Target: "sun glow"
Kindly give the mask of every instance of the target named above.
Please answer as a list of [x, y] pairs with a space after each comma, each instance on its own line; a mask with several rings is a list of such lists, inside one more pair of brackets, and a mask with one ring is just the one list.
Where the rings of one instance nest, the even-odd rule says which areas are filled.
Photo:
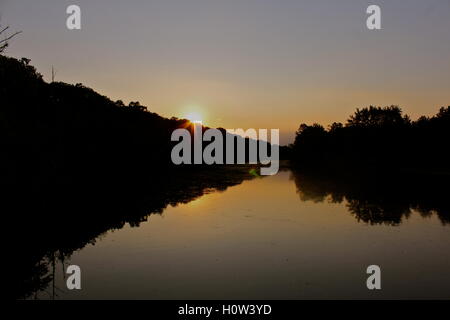
[[191, 122], [194, 123], [201, 123], [202, 121], [202, 117], [200, 113], [194, 112], [190, 112], [186, 114], [185, 117], [187, 119]]

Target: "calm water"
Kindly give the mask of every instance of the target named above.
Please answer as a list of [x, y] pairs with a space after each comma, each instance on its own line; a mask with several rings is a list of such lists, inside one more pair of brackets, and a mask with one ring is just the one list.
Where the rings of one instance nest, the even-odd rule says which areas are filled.
[[[56, 265], [55, 285], [58, 298], [69, 299], [108, 299], [112, 298], [167, 299], [292, 299], [319, 298], [450, 298], [450, 281], [447, 274], [450, 269], [450, 224], [431, 209], [427, 213], [390, 206], [378, 208], [371, 203], [349, 201], [341, 195], [324, 193], [311, 182], [306, 182], [302, 191], [302, 179], [293, 175], [289, 170], [275, 176], [245, 181], [222, 192], [211, 192], [189, 203], [170, 206], [160, 215], [152, 215], [138, 227], [129, 226], [103, 234], [95, 242], [75, 252], [66, 263], [79, 265], [82, 270], [82, 290], [67, 291], [60, 263]], [[380, 265], [382, 272], [382, 291], [369, 291], [366, 287], [366, 267], [372, 264]], [[41, 298], [48, 298], [51, 288], [37, 295]]]

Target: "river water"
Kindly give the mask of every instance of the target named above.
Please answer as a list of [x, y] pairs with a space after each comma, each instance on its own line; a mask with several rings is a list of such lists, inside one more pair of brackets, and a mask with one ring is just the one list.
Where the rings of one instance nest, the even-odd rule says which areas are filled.
[[[448, 216], [436, 209], [422, 210], [400, 200], [379, 201], [326, 190], [328, 183], [311, 181], [286, 170], [273, 176], [248, 180], [222, 191], [212, 191], [190, 202], [167, 207], [162, 213], [152, 215], [137, 227], [126, 225], [120, 229], [106, 232], [92, 243], [74, 252], [64, 265], [75, 264], [81, 267], [82, 290], [70, 290], [66, 288], [62, 264], [55, 264], [55, 283], [34, 297], [48, 298], [52, 296], [61, 299], [311, 299], [359, 299], [450, 298], [450, 282], [448, 278], [450, 267], [450, 225]], [[381, 290], [368, 290], [366, 283], [368, 276], [366, 270], [369, 265], [378, 265], [381, 269]]]

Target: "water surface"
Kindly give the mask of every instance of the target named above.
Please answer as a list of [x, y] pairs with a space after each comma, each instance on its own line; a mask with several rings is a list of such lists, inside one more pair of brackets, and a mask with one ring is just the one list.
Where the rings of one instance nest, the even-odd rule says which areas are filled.
[[[66, 290], [61, 264], [56, 264], [54, 297], [65, 299], [237, 299], [384, 298], [450, 298], [450, 282], [447, 277], [450, 266], [450, 225], [446, 215], [433, 208], [425, 210], [399, 199], [399, 203], [378, 203], [372, 199], [358, 199], [347, 194], [324, 191], [330, 185], [308, 180], [290, 171], [283, 171], [274, 176], [249, 180], [221, 192], [213, 191], [190, 202], [167, 207], [161, 214], [150, 215], [148, 220], [135, 227], [126, 224], [123, 228], [107, 232], [85, 247], [74, 252], [65, 263], [80, 265], [82, 272], [82, 290]], [[371, 291], [366, 288], [366, 267], [373, 264], [380, 265], [382, 273], [382, 290]], [[52, 296], [52, 283], [49, 288], [38, 293], [35, 297], [48, 298]]]

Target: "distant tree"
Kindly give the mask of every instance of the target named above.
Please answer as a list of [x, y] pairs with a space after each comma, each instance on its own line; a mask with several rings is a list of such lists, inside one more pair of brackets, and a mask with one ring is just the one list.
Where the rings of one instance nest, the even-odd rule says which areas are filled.
[[302, 123], [296, 133], [296, 136], [300, 138], [300, 137], [309, 136], [317, 136], [326, 134], [326, 131], [323, 126], [315, 122], [312, 126]]
[[21, 61], [24, 65], [28, 66], [31, 60], [32, 59], [30, 59], [23, 57], [20, 59], [20, 63]]
[[394, 105], [386, 107], [379, 107], [371, 106], [367, 108], [358, 109], [348, 119], [345, 125], [336, 122], [325, 128], [318, 124], [308, 125], [302, 123], [296, 133], [294, 144], [292, 148], [292, 157], [298, 164], [319, 167], [360, 169], [369, 170], [375, 168], [394, 171], [403, 166], [408, 168], [419, 167], [429, 170], [433, 168], [448, 169], [450, 161], [450, 153], [446, 147], [450, 138], [450, 107], [442, 107], [437, 114], [431, 117], [422, 116], [417, 121], [411, 121], [408, 115], [403, 115], [400, 107]]
[[447, 121], [450, 120], [450, 106], [449, 106], [445, 108], [443, 107], [441, 107], [439, 111], [436, 115], [435, 117], [439, 119], [446, 119]]
[[131, 109], [141, 111], [147, 111], [147, 107], [141, 105], [139, 101], [134, 102], [132, 101], [131, 101], [128, 106]]
[[329, 124], [328, 131], [331, 133], [335, 132], [343, 128], [343, 124], [341, 123], [333, 122], [330, 126]]
[[299, 128], [296, 132], [296, 136], [294, 141], [293, 150], [293, 155], [297, 160], [302, 161], [314, 162], [318, 159], [323, 157], [323, 152], [325, 152], [327, 148], [328, 133], [322, 125], [315, 123], [310, 126], [306, 124], [301, 124]]
[[119, 107], [125, 107], [125, 106], [122, 100], [118, 100], [114, 103]]
[[378, 107], [370, 106], [369, 108], [357, 109], [355, 113], [347, 120], [346, 127], [373, 127], [400, 126], [411, 123], [408, 116], [403, 116], [401, 108], [397, 106], [391, 106], [382, 108]]

